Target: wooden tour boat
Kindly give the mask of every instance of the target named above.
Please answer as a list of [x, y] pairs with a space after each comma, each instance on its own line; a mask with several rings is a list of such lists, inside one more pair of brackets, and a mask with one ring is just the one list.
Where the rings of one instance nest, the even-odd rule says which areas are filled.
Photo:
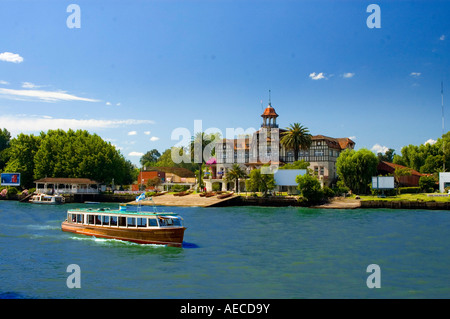
[[40, 204], [61, 204], [65, 202], [65, 198], [61, 195], [49, 195], [41, 193], [40, 193], [32, 196], [33, 197], [29, 200], [31, 203]]
[[182, 247], [183, 238], [186, 227], [183, 226], [183, 220], [179, 215], [172, 213], [163, 213], [127, 210], [127, 206], [120, 206], [119, 210], [112, 210], [108, 208], [93, 208], [71, 209], [67, 211], [67, 218], [61, 225], [63, 231], [109, 239], [114, 239], [133, 242], [141, 244], [158, 244], [176, 247]]

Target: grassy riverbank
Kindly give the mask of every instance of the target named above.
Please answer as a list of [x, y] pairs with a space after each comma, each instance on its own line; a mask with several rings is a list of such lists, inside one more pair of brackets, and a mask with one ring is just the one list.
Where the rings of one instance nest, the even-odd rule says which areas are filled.
[[[417, 202], [415, 201], [434, 202], [450, 202], [450, 197], [446, 194], [441, 194], [431, 193], [429, 194], [423, 193], [419, 194], [402, 194], [394, 196], [381, 197], [370, 195], [359, 195], [361, 201], [410, 201]], [[355, 195], [348, 197], [354, 199]]]

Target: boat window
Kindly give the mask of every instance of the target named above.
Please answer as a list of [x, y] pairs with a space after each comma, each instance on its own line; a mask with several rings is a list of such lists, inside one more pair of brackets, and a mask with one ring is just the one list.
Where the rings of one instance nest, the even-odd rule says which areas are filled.
[[103, 216], [102, 217], [102, 224], [105, 225], [109, 226], [109, 218], [110, 220], [109, 216], [105, 215]]
[[128, 217], [127, 220], [127, 226], [130, 227], [136, 227], [136, 218], [134, 217]]
[[146, 227], [147, 225], [147, 218], [137, 218], [137, 226], [140, 227]]
[[97, 225], [101, 225], [101, 219], [100, 221], [101, 216], [99, 215], [95, 215], [95, 224]]
[[121, 226], [125, 227], [126, 225], [126, 217], [119, 217], [119, 226]]
[[117, 226], [117, 216], [111, 216], [110, 221], [110, 225], [113, 226]]
[[77, 219], [77, 215], [75, 214], [69, 214], [69, 216], [68, 220], [72, 222], [72, 223], [76, 223]]
[[159, 218], [159, 225], [162, 226], [167, 226], [167, 220], [162, 218]]
[[150, 226], [158, 226], [156, 218], [150, 218], [148, 219], [149, 225]]
[[79, 223], [84, 223], [84, 215], [82, 214], [77, 214], [77, 216], [76, 214], [77, 218], [76, 222]]
[[175, 226], [182, 226], [181, 221], [182, 220], [178, 218], [173, 218], [175, 219], [172, 219], [174, 227]]
[[88, 215], [88, 224], [94, 224], [94, 215]]

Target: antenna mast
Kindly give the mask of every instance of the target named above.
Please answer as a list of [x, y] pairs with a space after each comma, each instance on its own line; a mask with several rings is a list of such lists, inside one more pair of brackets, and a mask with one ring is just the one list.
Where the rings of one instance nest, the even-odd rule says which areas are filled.
[[442, 131], [443, 149], [443, 172], [445, 172], [445, 147], [444, 132], [445, 134], [444, 127], [444, 110], [443, 93], [443, 81], [441, 81], [441, 97], [442, 115]]

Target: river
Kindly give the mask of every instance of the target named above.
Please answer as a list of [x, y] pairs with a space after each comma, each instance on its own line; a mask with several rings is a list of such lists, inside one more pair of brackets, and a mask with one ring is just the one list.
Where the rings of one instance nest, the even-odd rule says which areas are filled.
[[[89, 204], [67, 204], [56, 206], [48, 206], [8, 201], [0, 201], [0, 298], [141, 298], [187, 299], [206, 298], [271, 298], [280, 299], [303, 298], [450, 298], [450, 211], [369, 209], [328, 210], [288, 207], [223, 207], [219, 208], [179, 207], [158, 207], [158, 211], [172, 211], [182, 215], [186, 228], [183, 248], [136, 244], [95, 238], [63, 232], [60, 227], [68, 209]], [[66, 281], [70, 273], [66, 268], [73, 263], [79, 266], [81, 288], [68, 288]], [[366, 270], [371, 264], [379, 265], [378, 280], [381, 288], [368, 288], [367, 279], [372, 273]], [[117, 204], [105, 204], [101, 207], [117, 208]]]

